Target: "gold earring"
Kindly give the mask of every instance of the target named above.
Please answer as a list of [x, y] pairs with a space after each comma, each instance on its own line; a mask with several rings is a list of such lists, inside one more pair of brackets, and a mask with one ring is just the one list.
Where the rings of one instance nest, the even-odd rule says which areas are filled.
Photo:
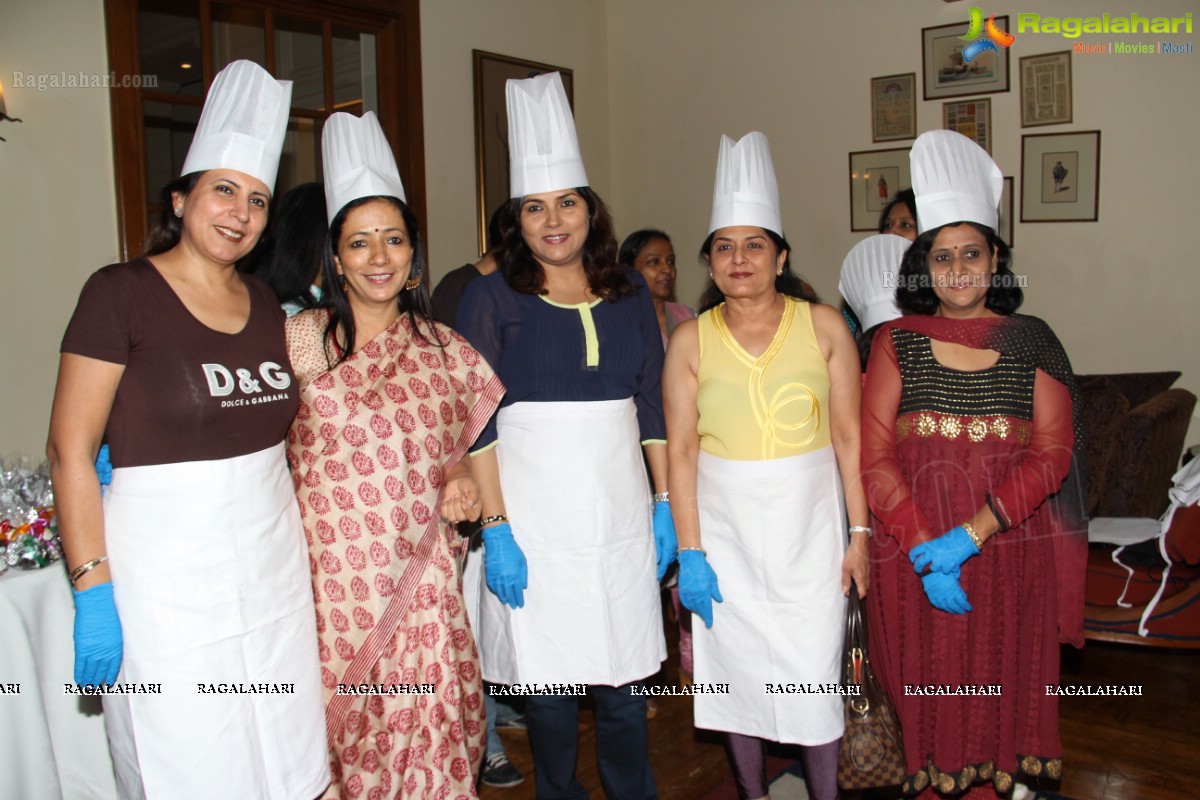
[[407, 280], [404, 286], [404, 290], [410, 291], [414, 290], [421, 285], [421, 279], [418, 275], [418, 277], [413, 279]]

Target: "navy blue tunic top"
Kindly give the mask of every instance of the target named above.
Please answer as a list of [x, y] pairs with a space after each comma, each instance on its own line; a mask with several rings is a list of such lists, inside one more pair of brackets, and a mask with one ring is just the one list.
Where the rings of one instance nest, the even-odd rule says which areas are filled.
[[[496, 372], [507, 389], [500, 408], [520, 402], [583, 402], [634, 398], [642, 442], [665, 441], [665, 426], [660, 395], [664, 350], [650, 292], [642, 276], [631, 268], [625, 272], [637, 291], [612, 302], [598, 300], [587, 304], [565, 305], [513, 290], [498, 272], [471, 282], [459, 306], [456, 329], [479, 351]], [[472, 448], [477, 453], [497, 440], [496, 421], [494, 416]]]

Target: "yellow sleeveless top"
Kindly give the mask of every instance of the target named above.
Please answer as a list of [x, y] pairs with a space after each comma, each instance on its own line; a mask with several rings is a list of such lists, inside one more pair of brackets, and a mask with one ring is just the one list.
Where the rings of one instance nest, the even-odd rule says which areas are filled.
[[827, 447], [831, 443], [827, 413], [829, 390], [828, 368], [814, 331], [809, 303], [785, 296], [785, 308], [778, 328], [767, 350], [758, 359], [749, 355], [736, 340], [725, 324], [721, 305], [698, 316], [699, 351], [698, 392], [700, 449], [712, 455], [734, 460], [767, 460], [803, 454]]

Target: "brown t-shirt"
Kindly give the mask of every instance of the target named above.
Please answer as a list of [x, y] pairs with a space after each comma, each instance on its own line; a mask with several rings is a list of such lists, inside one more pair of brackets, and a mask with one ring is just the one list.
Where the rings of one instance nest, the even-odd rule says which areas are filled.
[[297, 410], [299, 397], [286, 353], [283, 331], [285, 316], [267, 285], [253, 276], [242, 275], [251, 299], [250, 317], [242, 332], [228, 334], [213, 330], [195, 318], [148, 259], [144, 258], [99, 269], [86, 283], [62, 342], [60, 351], [125, 365], [106, 429], [114, 468], [222, 459], [258, 452], [282, 441]]

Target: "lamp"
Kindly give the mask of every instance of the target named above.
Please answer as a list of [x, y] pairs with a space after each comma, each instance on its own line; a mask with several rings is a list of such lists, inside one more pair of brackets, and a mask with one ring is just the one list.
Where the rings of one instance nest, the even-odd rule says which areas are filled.
[[[0, 121], [22, 122], [22, 120], [18, 118], [14, 118], [7, 115], [2, 83], [0, 85]], [[2, 137], [0, 137], [0, 141], [7, 141]]]

